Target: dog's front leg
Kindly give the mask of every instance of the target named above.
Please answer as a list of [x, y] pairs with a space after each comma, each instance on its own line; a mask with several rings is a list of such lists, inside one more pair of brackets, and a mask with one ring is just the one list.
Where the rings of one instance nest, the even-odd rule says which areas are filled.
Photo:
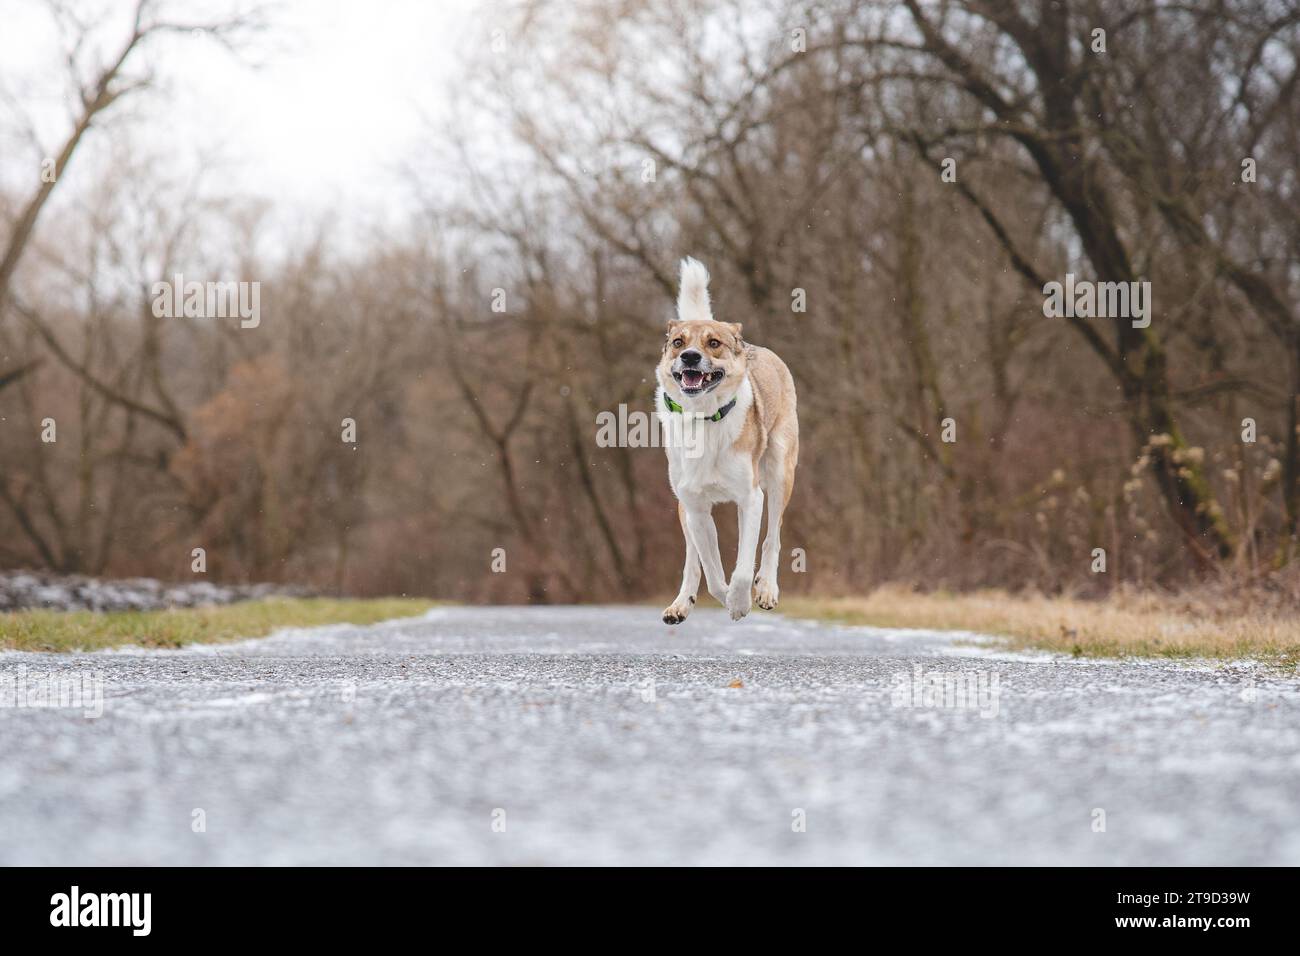
[[701, 566], [699, 554], [693, 542], [687, 523], [685, 509], [679, 501], [678, 508], [679, 520], [685, 541], [686, 554], [681, 586], [678, 594], [674, 601], [663, 613], [662, 618], [665, 623], [673, 625], [683, 622], [695, 605], [701, 573]]
[[748, 614], [752, 606], [753, 584], [755, 573], [755, 558], [762, 518], [764, 495], [762, 488], [754, 484], [747, 497], [737, 502], [739, 531], [737, 562], [728, 589], [726, 605], [733, 620], [738, 620]]
[[709, 592], [722, 604], [727, 604], [727, 583], [721, 559], [716, 528], [709, 503], [686, 503], [684, 508], [687, 530], [701, 563]]

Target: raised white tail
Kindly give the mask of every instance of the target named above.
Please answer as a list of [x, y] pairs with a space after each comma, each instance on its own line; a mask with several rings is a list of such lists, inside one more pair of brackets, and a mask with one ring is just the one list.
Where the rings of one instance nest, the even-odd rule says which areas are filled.
[[681, 261], [677, 310], [679, 321], [706, 321], [712, 319], [708, 289], [709, 273], [703, 264], [691, 257], [687, 257]]

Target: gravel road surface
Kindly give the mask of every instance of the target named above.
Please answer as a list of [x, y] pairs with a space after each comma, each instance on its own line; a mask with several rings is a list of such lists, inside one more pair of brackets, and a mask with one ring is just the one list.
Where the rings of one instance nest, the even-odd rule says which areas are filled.
[[[1076, 661], [1048, 655], [999, 653], [971, 635], [822, 626], [758, 612], [736, 625], [720, 610], [701, 608], [678, 629], [661, 625], [655, 607], [441, 608], [424, 617], [372, 626], [285, 631], [264, 640], [175, 651], [132, 650], [80, 655], [0, 654], [0, 864], [1300, 864], [1300, 685], [1246, 665]], [[65, 707], [36, 706], [63, 690]]]

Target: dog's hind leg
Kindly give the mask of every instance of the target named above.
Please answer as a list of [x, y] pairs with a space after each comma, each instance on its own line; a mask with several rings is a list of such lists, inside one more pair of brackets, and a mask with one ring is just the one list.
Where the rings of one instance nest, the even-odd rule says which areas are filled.
[[701, 566], [699, 554], [694, 544], [687, 525], [684, 507], [679, 502], [678, 507], [679, 519], [685, 540], [686, 554], [680, 591], [672, 604], [663, 611], [663, 621], [667, 624], [674, 625], [684, 621], [695, 604], [701, 575]]
[[695, 547], [710, 594], [725, 606], [727, 599], [727, 581], [721, 559], [716, 527], [709, 504], [699, 504], [683, 503], [683, 510], [687, 533]]
[[767, 531], [763, 546], [760, 568], [754, 583], [754, 599], [760, 608], [772, 611], [779, 601], [778, 570], [781, 557], [781, 529], [784, 511], [792, 492], [795, 467], [797, 459], [797, 436], [794, 436], [794, 447], [769, 446], [763, 465], [763, 483], [767, 498]]
[[755, 559], [762, 519], [764, 494], [760, 486], [754, 485], [746, 498], [737, 502], [738, 520], [738, 547], [737, 562], [730, 581], [726, 605], [733, 621], [741, 619], [748, 614], [752, 606]]

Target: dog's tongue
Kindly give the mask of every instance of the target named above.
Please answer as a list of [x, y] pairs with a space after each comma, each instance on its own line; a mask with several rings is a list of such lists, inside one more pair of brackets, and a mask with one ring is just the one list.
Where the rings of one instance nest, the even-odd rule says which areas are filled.
[[699, 386], [703, 380], [703, 372], [695, 369], [688, 369], [683, 371], [682, 376], [682, 381], [683, 385], [694, 388]]

